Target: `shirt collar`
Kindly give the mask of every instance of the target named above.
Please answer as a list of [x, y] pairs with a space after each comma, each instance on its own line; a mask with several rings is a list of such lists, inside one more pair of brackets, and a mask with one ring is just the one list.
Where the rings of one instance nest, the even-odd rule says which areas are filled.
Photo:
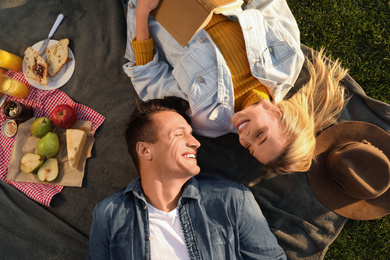
[[200, 199], [199, 186], [199, 184], [196, 178], [197, 177], [193, 177], [187, 181], [184, 185], [183, 193], [182, 194], [182, 198], [189, 198], [196, 199]]
[[128, 193], [131, 192], [140, 199], [146, 201], [142, 188], [140, 180], [140, 178], [138, 177], [132, 181], [127, 185], [123, 194], [124, 196]]
[[[193, 177], [187, 181], [184, 185], [183, 192], [181, 197], [184, 198], [200, 199], [199, 188], [199, 184], [196, 178], [194, 177]], [[140, 199], [146, 201], [141, 184], [140, 179], [138, 176], [137, 178], [132, 181], [126, 186], [125, 190], [124, 195], [131, 191], [132, 191], [134, 195], [138, 197]]]

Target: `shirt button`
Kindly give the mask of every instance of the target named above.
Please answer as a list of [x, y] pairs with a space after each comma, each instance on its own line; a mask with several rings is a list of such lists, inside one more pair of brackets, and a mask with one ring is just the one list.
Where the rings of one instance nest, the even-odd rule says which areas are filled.
[[202, 77], [200, 75], [197, 79], [198, 82], [202, 84], [206, 84], [205, 81], [206, 80]]
[[146, 204], [144, 207], [145, 210], [148, 208]]
[[201, 37], [199, 41], [202, 43], [204, 43], [206, 39], [206, 37]]
[[227, 94], [225, 97], [224, 95], [224, 99], [226, 102], [229, 101], [229, 96]]
[[269, 47], [269, 48], [270, 53], [274, 53], [272, 52], [274, 51], [272, 47]]
[[129, 6], [132, 10], [135, 6], [131, 1], [129, 4]]

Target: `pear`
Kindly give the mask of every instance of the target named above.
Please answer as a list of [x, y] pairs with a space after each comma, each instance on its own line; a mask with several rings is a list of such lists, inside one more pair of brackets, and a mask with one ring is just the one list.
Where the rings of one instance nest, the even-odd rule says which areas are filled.
[[45, 162], [39, 169], [37, 175], [38, 179], [41, 181], [46, 181], [50, 182], [55, 180], [58, 176], [58, 171], [59, 173], [58, 166], [58, 160], [55, 158], [50, 158], [45, 161]]
[[59, 138], [57, 133], [53, 132], [49, 132], [37, 142], [37, 151], [39, 155], [49, 158], [50, 157], [54, 157], [58, 152], [60, 147], [60, 143]]
[[21, 159], [20, 166], [20, 170], [25, 173], [31, 173], [37, 170], [44, 162], [43, 158], [40, 155], [31, 153], [26, 153]]
[[47, 133], [52, 131], [53, 129], [53, 125], [52, 120], [46, 117], [41, 117], [34, 120], [30, 127], [31, 132], [35, 137], [40, 138], [44, 137]]

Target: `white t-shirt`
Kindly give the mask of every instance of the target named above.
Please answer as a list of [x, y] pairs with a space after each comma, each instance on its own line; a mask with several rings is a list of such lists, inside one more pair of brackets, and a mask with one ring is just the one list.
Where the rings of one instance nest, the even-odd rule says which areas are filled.
[[162, 211], [154, 207], [148, 203], [147, 205], [149, 210], [150, 240], [151, 238], [151, 259], [154, 260], [158, 259], [165, 260], [184, 260], [189, 259], [188, 252], [185, 243], [184, 235], [181, 226], [177, 209], [167, 212]]

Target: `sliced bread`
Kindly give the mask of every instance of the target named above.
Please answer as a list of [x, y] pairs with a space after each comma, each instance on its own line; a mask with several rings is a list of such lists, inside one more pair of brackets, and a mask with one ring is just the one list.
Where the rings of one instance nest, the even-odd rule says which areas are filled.
[[34, 51], [33, 47], [28, 47], [24, 53], [24, 59], [26, 63], [26, 68], [25, 75], [28, 77], [38, 81], [42, 85], [47, 85], [48, 83], [47, 75], [48, 69], [46, 61], [40, 56], [38, 52]]
[[48, 72], [51, 77], [53, 77], [57, 75], [57, 74], [65, 64], [67, 62], [71, 60], [72, 59], [68, 58], [69, 52], [68, 47], [69, 43], [69, 39], [65, 38], [66, 39], [61, 39], [58, 43], [46, 49], [47, 60], [48, 68]]

